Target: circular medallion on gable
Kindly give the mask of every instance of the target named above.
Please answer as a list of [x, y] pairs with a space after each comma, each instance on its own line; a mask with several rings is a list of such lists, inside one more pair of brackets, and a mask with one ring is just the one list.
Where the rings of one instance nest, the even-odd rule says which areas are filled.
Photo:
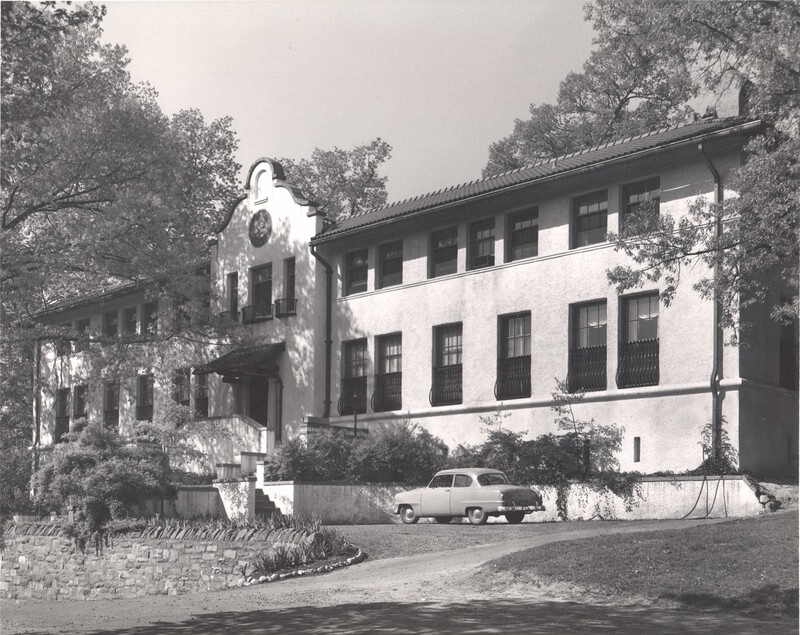
[[256, 212], [251, 219], [249, 226], [249, 238], [252, 245], [256, 247], [262, 246], [269, 240], [272, 229], [272, 220], [270, 215], [267, 210], [262, 209]]

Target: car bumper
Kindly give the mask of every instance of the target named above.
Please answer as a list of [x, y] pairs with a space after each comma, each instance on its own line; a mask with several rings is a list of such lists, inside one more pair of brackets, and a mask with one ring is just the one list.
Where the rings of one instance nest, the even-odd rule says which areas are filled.
[[529, 505], [518, 505], [510, 504], [508, 505], [501, 505], [497, 507], [497, 511], [502, 513], [511, 512], [518, 512], [529, 513], [539, 511], [545, 511], [545, 506], [537, 504]]

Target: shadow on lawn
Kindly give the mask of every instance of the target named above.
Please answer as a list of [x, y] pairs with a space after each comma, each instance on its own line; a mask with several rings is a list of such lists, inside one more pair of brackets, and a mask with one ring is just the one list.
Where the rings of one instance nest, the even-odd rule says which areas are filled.
[[[232, 633], [305, 633], [314, 635], [332, 633], [366, 634], [433, 633], [464, 633], [471, 634], [508, 632], [538, 634], [563, 633], [647, 633], [651, 635], [682, 633], [746, 633], [761, 632], [766, 620], [719, 611], [688, 611], [647, 607], [622, 607], [561, 602], [487, 601], [442, 605], [426, 602], [358, 604], [354, 603], [331, 607], [306, 606], [286, 609], [243, 612], [222, 612], [198, 615], [177, 623], [159, 622], [131, 629], [105, 630], [94, 631], [94, 635], [142, 635], [146, 633], [173, 635]], [[774, 616], [769, 621], [769, 632], [773, 634], [797, 633], [797, 619], [789, 616]]]
[[776, 612], [797, 615], [799, 606], [798, 601], [798, 588], [783, 590], [777, 585], [766, 585], [741, 597], [727, 598], [707, 594], [695, 594], [665, 595], [669, 599], [675, 599], [693, 608], [724, 610], [733, 610], [752, 615], [760, 615], [767, 616]]

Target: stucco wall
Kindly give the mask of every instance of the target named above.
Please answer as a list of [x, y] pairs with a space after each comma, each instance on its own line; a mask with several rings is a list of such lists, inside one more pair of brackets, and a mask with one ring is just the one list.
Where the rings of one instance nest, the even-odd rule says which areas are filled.
[[741, 426], [739, 448], [741, 468], [756, 474], [773, 476], [798, 475], [798, 392], [745, 380], [739, 393], [741, 405], [741, 421], [747, 421], [747, 426]]

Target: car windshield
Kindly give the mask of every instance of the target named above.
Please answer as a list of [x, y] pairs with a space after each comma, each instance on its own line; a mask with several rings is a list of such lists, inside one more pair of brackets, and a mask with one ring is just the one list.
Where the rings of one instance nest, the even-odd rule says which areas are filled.
[[481, 486], [485, 486], [503, 484], [508, 484], [508, 479], [504, 474], [500, 473], [488, 473], [486, 474], [482, 474], [477, 477], [478, 482]]

